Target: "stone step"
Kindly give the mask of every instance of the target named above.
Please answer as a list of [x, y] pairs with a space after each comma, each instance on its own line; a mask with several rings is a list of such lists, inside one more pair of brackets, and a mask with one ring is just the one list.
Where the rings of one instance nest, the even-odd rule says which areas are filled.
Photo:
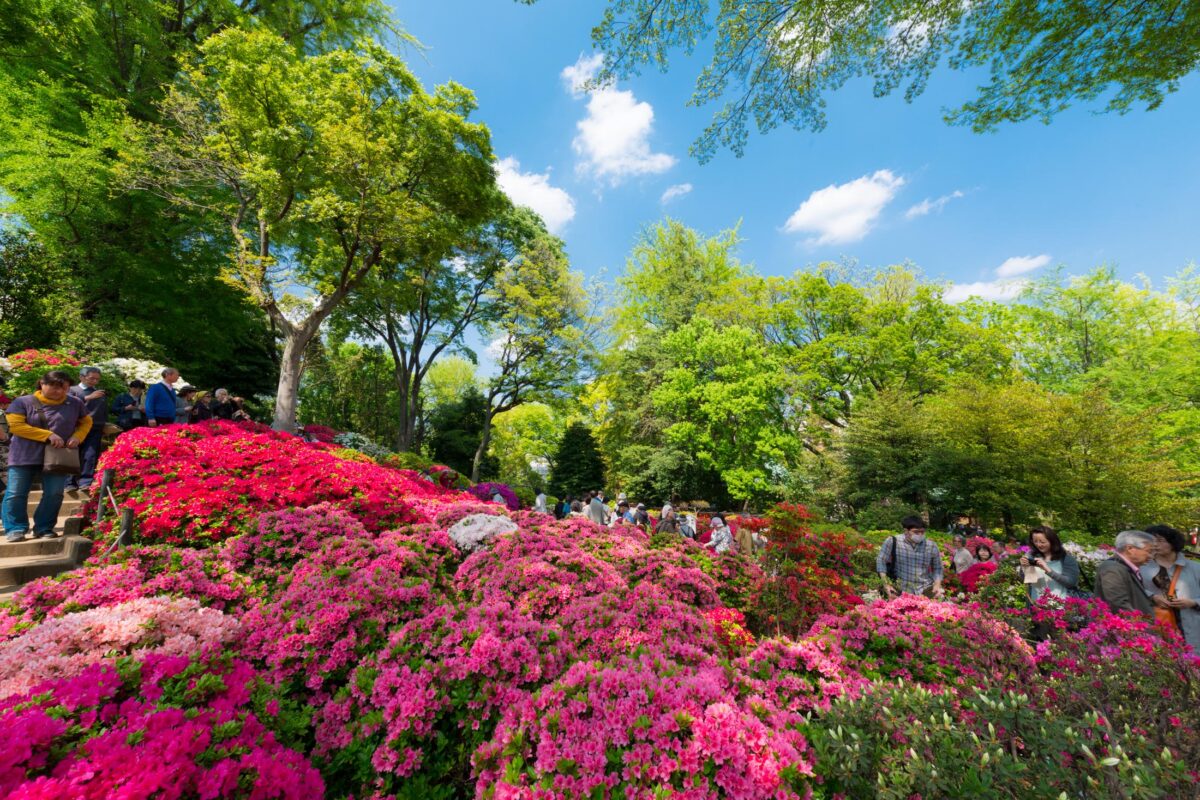
[[[80, 536], [61, 536], [50, 539], [0, 544], [0, 592], [20, 586], [38, 578], [52, 576], [75, 568], [91, 554], [92, 541]], [[10, 556], [8, 548], [21, 548], [30, 545], [30, 554], [19, 554], [22, 550], [13, 550]], [[48, 548], [48, 551], [39, 551], [39, 547]]]

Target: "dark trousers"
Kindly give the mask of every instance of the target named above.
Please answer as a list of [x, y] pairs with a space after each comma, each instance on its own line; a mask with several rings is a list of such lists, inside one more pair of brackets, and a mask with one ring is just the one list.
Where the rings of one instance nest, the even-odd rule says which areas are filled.
[[94, 426], [79, 446], [80, 453], [81, 471], [78, 476], [69, 476], [67, 482], [67, 488], [88, 488], [93, 482], [96, 469], [101, 450], [101, 446], [103, 435], [103, 425]]

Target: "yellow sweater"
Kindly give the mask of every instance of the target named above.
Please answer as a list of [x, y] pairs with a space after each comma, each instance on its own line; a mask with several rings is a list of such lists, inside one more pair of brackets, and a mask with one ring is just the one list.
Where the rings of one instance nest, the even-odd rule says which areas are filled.
[[[35, 441], [44, 442], [49, 440], [52, 432], [48, 429], [40, 428], [28, 424], [25, 415], [8, 413], [6, 417], [11, 435], [18, 436]], [[81, 443], [91, 429], [93, 421], [90, 415], [81, 417], [72, 437]], [[39, 389], [33, 394], [37, 400], [46, 405], [60, 405], [66, 401], [66, 394], [62, 400], [53, 401], [45, 397]]]

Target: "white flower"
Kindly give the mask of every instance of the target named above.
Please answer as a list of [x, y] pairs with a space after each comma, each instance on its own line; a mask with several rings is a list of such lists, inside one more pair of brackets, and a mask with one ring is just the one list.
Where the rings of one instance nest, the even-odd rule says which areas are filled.
[[[131, 381], [137, 379], [149, 384], [160, 382], [162, 370], [167, 366], [151, 360], [125, 358], [114, 358], [97, 364], [103, 373], [115, 375], [127, 384]], [[179, 386], [187, 385], [187, 381], [181, 376], [178, 382]]]
[[353, 432], [344, 432], [336, 435], [333, 441], [342, 447], [355, 450], [375, 459], [382, 459], [392, 455], [392, 451], [376, 443], [364, 435]]
[[449, 529], [447, 533], [456, 546], [466, 554], [482, 548], [493, 538], [499, 535], [516, 531], [519, 526], [509, 517], [484, 514], [475, 514], [463, 518]]

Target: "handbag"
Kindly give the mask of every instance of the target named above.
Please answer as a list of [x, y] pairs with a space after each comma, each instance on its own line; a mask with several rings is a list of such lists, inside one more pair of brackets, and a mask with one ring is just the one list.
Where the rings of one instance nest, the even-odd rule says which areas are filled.
[[[1162, 626], [1178, 631], [1179, 629], [1179, 620], [1175, 609], [1165, 608], [1154, 606], [1154, 612], [1156, 621]], [[1176, 563], [1167, 594], [1168, 599], [1174, 599], [1177, 580], [1183, 568]]]
[[[43, 472], [56, 475], [79, 475], [81, 471], [80, 455], [78, 449], [66, 448], [56, 448], [47, 444], [44, 448]], [[47, 421], [43, 405], [35, 400], [41, 426], [49, 431], [50, 427]]]

